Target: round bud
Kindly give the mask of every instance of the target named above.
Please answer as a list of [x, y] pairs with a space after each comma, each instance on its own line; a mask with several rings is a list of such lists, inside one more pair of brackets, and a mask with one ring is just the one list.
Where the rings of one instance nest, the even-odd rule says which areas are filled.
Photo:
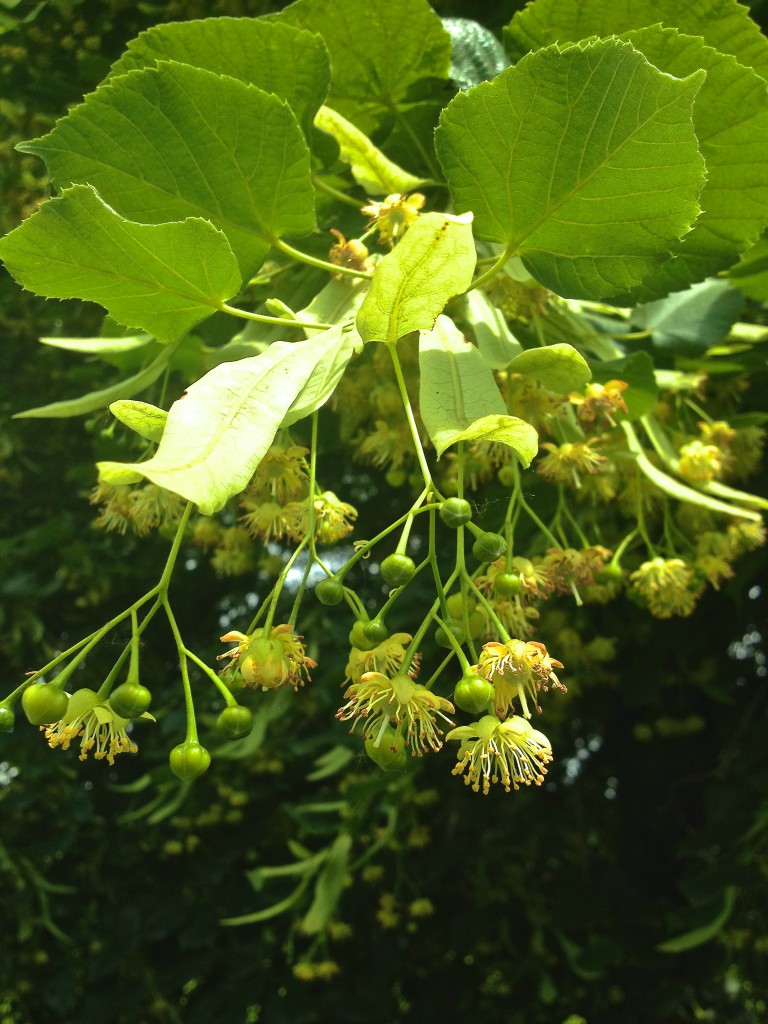
[[357, 620], [354, 624], [349, 634], [349, 642], [353, 648], [363, 651], [369, 651], [374, 649], [379, 643], [369, 640], [364, 633], [364, 628], [368, 623], [362, 620]]
[[152, 700], [151, 692], [144, 686], [137, 682], [125, 682], [119, 686], [110, 694], [109, 703], [115, 713], [123, 718], [130, 719], [139, 717], [148, 710]]
[[329, 577], [320, 581], [315, 588], [315, 594], [320, 603], [326, 606], [334, 606], [339, 604], [344, 598], [344, 588], [342, 583], [334, 577]]
[[517, 595], [520, 591], [522, 584], [519, 574], [506, 572], [495, 575], [493, 582], [494, 590], [497, 595], [503, 598], [511, 598]]
[[[447, 620], [446, 625], [455, 639], [462, 644], [466, 638], [462, 627], [460, 623], [452, 620]], [[440, 646], [450, 650], [453, 647], [443, 626], [439, 626], [436, 630], [434, 636], [435, 642]]]
[[464, 525], [470, 521], [472, 517], [472, 510], [468, 500], [456, 497], [446, 499], [441, 505], [439, 511], [439, 515], [442, 521], [450, 528], [458, 528]]
[[34, 683], [25, 690], [22, 696], [22, 707], [31, 725], [42, 725], [51, 724], [60, 720], [66, 712], [69, 701], [68, 695], [56, 685], [40, 682]]
[[230, 740], [242, 738], [250, 734], [253, 728], [254, 720], [252, 712], [246, 707], [239, 705], [225, 707], [216, 720], [216, 728], [219, 734]]
[[0, 733], [5, 732], [9, 732], [13, 730], [15, 721], [15, 715], [13, 710], [8, 704], [0, 704]]
[[403, 771], [407, 764], [408, 757], [405, 747], [404, 737], [395, 729], [387, 727], [382, 734], [378, 732], [365, 741], [365, 750], [370, 759], [385, 771]]
[[206, 772], [210, 765], [211, 759], [209, 751], [196, 741], [185, 741], [172, 749], [169, 758], [170, 767], [173, 774], [183, 781], [192, 781]]
[[506, 552], [507, 545], [504, 537], [499, 534], [491, 532], [483, 532], [475, 541], [472, 548], [472, 554], [479, 562], [493, 562]]
[[515, 483], [515, 469], [510, 463], [501, 467], [498, 472], [497, 477], [500, 484], [505, 487], [513, 487]]
[[414, 561], [406, 555], [394, 553], [388, 556], [382, 561], [380, 568], [381, 574], [386, 583], [392, 587], [398, 587], [407, 584], [414, 576], [416, 569]]
[[365, 638], [370, 642], [377, 646], [388, 638], [390, 633], [382, 618], [377, 617], [364, 624], [362, 632]]
[[616, 583], [621, 581], [624, 576], [624, 572], [619, 564], [611, 562], [604, 566], [601, 570], [596, 573], [595, 578], [596, 582], [601, 583]]
[[474, 640], [479, 638], [486, 629], [486, 621], [482, 612], [478, 610], [469, 615], [468, 620], [469, 634], [470, 638]]
[[462, 710], [472, 714], [480, 714], [488, 710], [495, 695], [495, 689], [492, 683], [469, 671], [462, 678], [457, 685], [454, 692], [454, 703]]
[[476, 600], [472, 597], [468, 595], [466, 597], [459, 592], [448, 597], [446, 601], [446, 605], [451, 618], [459, 622], [462, 618], [465, 604], [470, 615], [476, 610], [477, 604]]

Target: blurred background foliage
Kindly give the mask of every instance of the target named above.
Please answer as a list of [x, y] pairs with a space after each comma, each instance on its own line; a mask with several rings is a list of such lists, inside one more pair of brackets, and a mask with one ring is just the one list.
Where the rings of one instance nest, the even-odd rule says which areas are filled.
[[[706, 1021], [751, 1024], [768, 1020], [768, 780], [765, 550], [739, 563], [736, 577], [703, 600], [691, 618], [659, 622], [623, 598], [606, 606], [559, 605], [542, 620], [541, 635], [568, 667], [569, 693], [548, 707], [547, 730], [557, 756], [543, 790], [477, 797], [449, 774], [447, 757], [418, 761], [406, 775], [379, 773], [335, 718], [349, 623], [310, 599], [300, 625], [321, 668], [300, 696], [281, 693], [253, 703], [259, 723], [249, 741], [217, 750], [210, 772], [190, 787], [172, 778], [166, 752], [184, 733], [174, 653], [162, 631], [145, 636], [143, 679], [154, 691], [158, 724], [140, 735], [141, 753], [111, 769], [53, 751], [23, 723], [0, 746], [0, 1024], [163, 1024], [453, 1021], [465, 1017], [508, 1024]], [[73, 421], [10, 421], [12, 413], [104, 385], [104, 365], [36, 345], [41, 334], [97, 334], [100, 312], [88, 304], [44, 302], [20, 291], [4, 274], [0, 279], [0, 518], [0, 646], [7, 685], [133, 600], [162, 564], [169, 542], [156, 534], [145, 539], [98, 532], [87, 496], [95, 481], [94, 459], [114, 457], [118, 445], [106, 412]], [[157, 21], [215, 15], [259, 14], [283, 5], [237, 0], [137, 3], [132, 0], [60, 0], [44, 3], [0, 1], [0, 207], [4, 232], [30, 211], [46, 189], [39, 162], [12, 152], [16, 142], [39, 134], [101, 79], [130, 37]], [[192, 550], [172, 591], [181, 630], [211, 664], [219, 651], [218, 636], [266, 585], [259, 573], [222, 579]], [[297, 925], [319, 892], [315, 876], [288, 913], [236, 928], [218, 923], [289, 899], [302, 875], [269, 876], [262, 868], [295, 863], [294, 853], [329, 849], [342, 827], [355, 838], [350, 865], [325, 883], [344, 885], [337, 913], [318, 934], [305, 934]], [[320, 476], [361, 510], [357, 536], [372, 536], [397, 514], [402, 498], [373, 472], [341, 464], [329, 434]], [[742, 410], [768, 409], [765, 372], [754, 371]], [[383, 590], [370, 564], [357, 575], [375, 607]], [[435, 5], [442, 15], [477, 17], [478, 7], [460, 1]], [[489, 28], [508, 22], [516, 4], [489, 4]], [[89, 659], [87, 671], [100, 680], [108, 664], [108, 650]], [[761, 323], [764, 313], [752, 305], [748, 317]], [[765, 494], [765, 475], [751, 487]]]

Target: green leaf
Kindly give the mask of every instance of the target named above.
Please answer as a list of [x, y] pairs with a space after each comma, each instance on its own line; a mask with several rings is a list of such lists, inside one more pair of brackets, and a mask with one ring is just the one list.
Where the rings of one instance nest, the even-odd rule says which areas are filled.
[[314, 898], [309, 910], [302, 920], [300, 928], [303, 933], [310, 935], [319, 933], [335, 911], [344, 885], [353, 838], [347, 833], [342, 833], [334, 840], [325, 862], [316, 879]]
[[155, 25], [128, 43], [127, 50], [111, 69], [112, 78], [132, 70], [156, 66], [162, 61], [171, 60], [231, 77], [274, 94], [288, 103], [307, 134], [310, 130], [315, 113], [326, 97], [330, 82], [330, 61], [325, 45], [317, 35], [286, 24], [254, 18], [220, 17]]
[[744, 254], [740, 262], [730, 270], [728, 277], [732, 284], [748, 297], [760, 302], [768, 302], [768, 236], [763, 236], [753, 247]]
[[683, 33], [702, 37], [707, 44], [723, 53], [732, 54], [743, 65], [754, 68], [762, 77], [768, 78], [768, 41], [761, 35], [759, 27], [750, 19], [747, 7], [734, 0], [690, 0], [684, 4], [676, 0], [622, 0], [621, 4], [613, 0], [535, 0], [515, 15], [504, 33], [504, 40], [511, 59], [518, 59], [531, 50], [535, 50], [555, 42], [577, 41], [592, 36], [608, 36], [660, 23], [677, 28]]
[[121, 215], [143, 223], [155, 224], [190, 217], [205, 217], [225, 233], [245, 278], [257, 271], [273, 241], [286, 235], [303, 235], [315, 227], [314, 194], [310, 176], [309, 151], [293, 111], [277, 97], [229, 77], [170, 61], [155, 68], [133, 71], [107, 82], [58, 122], [48, 135], [17, 147], [44, 159], [57, 187], [85, 181]]
[[331, 105], [349, 117], [361, 110], [389, 114], [393, 108], [412, 98], [423, 80], [431, 78], [448, 79], [451, 55], [450, 38], [439, 18], [424, 0], [336, 0], [332, 5], [325, 0], [298, 0], [274, 18], [322, 35], [330, 54], [332, 70]]
[[494, 34], [487, 28], [475, 21], [465, 18], [442, 18], [443, 25], [450, 34], [452, 43], [452, 55], [450, 71], [451, 82], [461, 89], [465, 89], [491, 79], [507, 67], [508, 63], [503, 46]]
[[334, 137], [339, 145], [341, 160], [349, 165], [355, 181], [370, 195], [386, 195], [412, 192], [424, 184], [425, 180], [409, 173], [387, 158], [371, 141], [367, 136], [341, 115], [327, 106], [322, 106], [315, 117], [315, 126]]
[[684, 291], [672, 294], [663, 299], [639, 306], [633, 311], [631, 321], [633, 328], [652, 331], [654, 344], [662, 348], [667, 348], [677, 353], [692, 356], [701, 355], [712, 345], [724, 338], [738, 319], [743, 305], [743, 296], [727, 282], [711, 280], [695, 285]]
[[336, 774], [349, 765], [350, 761], [355, 757], [353, 750], [346, 746], [336, 745], [315, 760], [315, 769], [306, 776], [307, 781], [318, 781]]
[[511, 361], [522, 351], [522, 347], [509, 330], [503, 313], [489, 301], [485, 293], [478, 289], [470, 290], [463, 298], [462, 312], [471, 329], [478, 349], [488, 365], [493, 369], [505, 369]]
[[647, 352], [635, 352], [630, 355], [619, 359], [592, 363], [593, 379], [596, 383], [605, 384], [612, 380], [621, 380], [630, 385], [623, 395], [627, 410], [626, 418], [620, 411], [615, 414], [616, 420], [624, 419], [635, 420], [645, 416], [655, 406], [658, 396], [658, 390], [653, 361]]
[[368, 293], [358, 314], [357, 326], [363, 340], [393, 342], [414, 330], [431, 329], [448, 300], [466, 290], [471, 283], [476, 259], [476, 254], [472, 234], [472, 214], [459, 217], [437, 213], [428, 213], [418, 217], [392, 252], [385, 256], [377, 267]]
[[592, 373], [585, 359], [573, 346], [565, 343], [559, 343], [524, 351], [514, 358], [508, 367], [508, 372], [523, 374], [533, 378], [543, 387], [551, 391], [562, 394], [583, 388], [591, 380]]
[[154, 339], [149, 335], [144, 333], [130, 336], [112, 337], [99, 336], [88, 338], [50, 337], [42, 337], [38, 339], [42, 344], [52, 347], [75, 352], [84, 355], [118, 355], [137, 350], [152, 343]]
[[448, 317], [440, 315], [433, 330], [421, 332], [419, 354], [420, 380], [419, 406], [422, 419], [439, 458], [449, 446], [460, 441], [486, 441], [506, 444], [514, 450], [524, 467], [529, 465], [537, 450], [537, 434], [533, 427], [521, 420], [506, 413], [506, 407], [492, 373], [479, 351], [467, 341]]
[[167, 411], [147, 403], [129, 400], [120, 400], [111, 404], [109, 408], [112, 413], [119, 421], [144, 438], [157, 443], [161, 440], [168, 415]]
[[707, 924], [683, 934], [664, 941], [656, 946], [656, 950], [667, 953], [676, 953], [683, 952], [701, 945], [709, 941], [717, 936], [730, 917], [734, 907], [738, 889], [734, 886], [727, 886], [723, 894], [721, 908], [715, 917]]
[[290, 426], [313, 413], [328, 401], [342, 377], [349, 362], [356, 349], [359, 338], [355, 330], [347, 330], [340, 336], [338, 341], [317, 364], [304, 385], [292, 403], [280, 426], [285, 428]]
[[108, 482], [124, 482], [124, 473], [135, 473], [197, 504], [202, 513], [210, 515], [220, 510], [232, 496], [243, 490], [271, 444], [277, 430], [319, 363], [332, 357], [339, 345], [342, 329], [336, 327], [298, 343], [274, 342], [260, 355], [219, 365], [193, 384], [170, 409], [162, 439], [155, 455], [146, 462], [127, 464], [108, 462], [99, 463], [100, 478]]
[[692, 122], [693, 101], [706, 74], [702, 71], [681, 81], [660, 72], [629, 44], [610, 39], [559, 49], [556, 45], [528, 56], [490, 82], [455, 97], [442, 114], [435, 140], [438, 157], [448, 179], [457, 211], [473, 210], [477, 237], [504, 244], [507, 256], [519, 255], [534, 278], [564, 296], [592, 299], [606, 298], [632, 289], [662, 261], [699, 214], [697, 198], [705, 177]]
[[181, 222], [150, 225], [126, 221], [103, 202], [89, 186], [74, 186], [57, 198], [50, 200], [0, 242], [0, 254], [13, 277], [23, 286], [46, 297], [87, 299], [103, 305], [115, 320], [129, 327], [142, 328], [162, 343], [177, 341], [240, 289], [241, 281], [237, 263], [224, 234], [202, 218], [191, 218]]
[[84, 415], [107, 407], [117, 400], [131, 397], [147, 388], [163, 374], [175, 351], [175, 346], [165, 346], [153, 362], [136, 374], [104, 389], [92, 392], [77, 398], [60, 401], [14, 414], [14, 419], [31, 418], [63, 418]]
[[702, 212], [691, 230], [673, 249], [674, 258], [663, 263], [647, 277], [626, 304], [634, 304], [638, 299], [652, 299], [686, 287], [731, 266], [745, 249], [757, 240], [768, 218], [768, 95], [764, 80], [729, 56], [706, 46], [700, 39], [657, 26], [627, 33], [624, 37], [663, 72], [681, 78], [703, 68], [707, 73], [693, 107], [693, 123], [701, 153], [706, 163], [707, 177], [700, 198]]

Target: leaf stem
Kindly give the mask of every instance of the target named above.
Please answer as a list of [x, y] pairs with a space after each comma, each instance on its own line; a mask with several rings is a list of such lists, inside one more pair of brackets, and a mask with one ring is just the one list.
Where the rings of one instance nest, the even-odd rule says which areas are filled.
[[276, 248], [296, 260], [318, 268], [323, 269], [335, 274], [341, 274], [358, 278], [372, 278], [372, 274], [333, 264], [296, 249], [281, 239], [274, 239], [273, 243]]
[[395, 343], [387, 342], [387, 347], [391, 356], [400, 393], [418, 460], [426, 488], [432, 491], [441, 502], [444, 498], [435, 485], [428, 466], [416, 423]]
[[312, 174], [312, 181], [316, 188], [339, 201], [354, 207], [359, 211], [362, 203], [359, 201], [330, 185], [326, 181], [316, 174]]
[[277, 317], [255, 313], [231, 306], [227, 303], [221, 303], [218, 308], [222, 311], [240, 318], [267, 324], [302, 329], [306, 328], [326, 330], [336, 325], [309, 322], [282, 317]]
[[474, 280], [468, 290], [472, 290], [482, 286], [495, 276], [504, 266], [515, 252], [507, 247], [499, 257], [495, 261], [490, 268]]

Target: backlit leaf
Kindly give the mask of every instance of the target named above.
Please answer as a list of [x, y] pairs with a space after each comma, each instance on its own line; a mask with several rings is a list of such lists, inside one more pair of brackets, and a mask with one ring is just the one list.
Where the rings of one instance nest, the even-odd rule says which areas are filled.
[[377, 267], [368, 293], [357, 316], [357, 327], [364, 341], [393, 342], [414, 330], [431, 329], [448, 300], [466, 290], [470, 285], [476, 260], [476, 254], [472, 234], [472, 214], [457, 217], [438, 213], [428, 213], [418, 217], [392, 252], [383, 258]]
[[117, 419], [145, 439], [158, 443], [162, 436], [168, 416], [167, 411], [150, 404], [138, 401], [128, 400], [120, 400], [109, 405], [110, 410]]
[[563, 394], [582, 388], [591, 379], [591, 371], [586, 361], [577, 350], [568, 344], [559, 343], [524, 351], [514, 358], [507, 368], [508, 372], [524, 374], [534, 379], [543, 387], [551, 391]]
[[123, 219], [86, 186], [74, 186], [59, 197], [50, 200], [0, 242], [0, 253], [10, 273], [25, 287], [46, 297], [87, 299], [102, 304], [116, 321], [130, 328], [142, 328], [163, 344], [178, 340], [240, 290], [241, 281], [237, 263], [224, 234], [207, 221], [197, 217], [174, 223], [142, 224]]
[[171, 406], [162, 439], [155, 455], [145, 462], [128, 464], [104, 462], [99, 464], [100, 478], [107, 482], [118, 482], [126, 471], [135, 473], [195, 503], [204, 514], [212, 514], [222, 508], [229, 498], [243, 490], [271, 444], [288, 411], [320, 363], [332, 357], [339, 344], [341, 328], [335, 327], [305, 341], [294, 343], [274, 342], [262, 353], [256, 356], [219, 365], [189, 387], [183, 396]]

